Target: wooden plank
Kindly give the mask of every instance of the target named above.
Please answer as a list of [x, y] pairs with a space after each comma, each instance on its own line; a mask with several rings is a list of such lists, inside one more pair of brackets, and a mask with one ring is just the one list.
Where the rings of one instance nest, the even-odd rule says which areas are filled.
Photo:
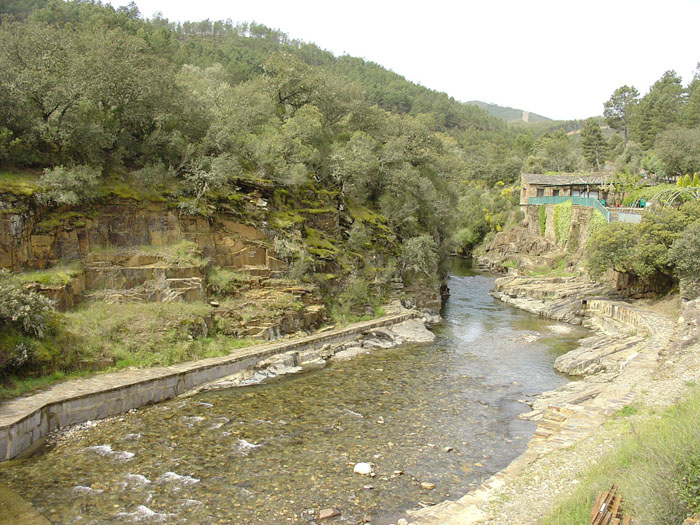
[[613, 517], [617, 517], [618, 512], [620, 505], [622, 497], [618, 494], [616, 494], [612, 502], [610, 512]]
[[604, 491], [599, 491], [596, 497], [591, 511], [589, 515], [589, 523], [593, 524], [593, 521], [599, 512], [600, 511], [600, 507], [604, 498], [606, 494]]
[[631, 519], [632, 518], [628, 515], [625, 515], [623, 516], [622, 525], [630, 525]]
[[591, 525], [609, 525], [609, 522], [612, 517], [607, 512], [615, 495], [617, 491], [617, 487], [613, 484], [610, 489], [606, 495], [597, 512], [599, 512], [595, 518], [591, 523]]

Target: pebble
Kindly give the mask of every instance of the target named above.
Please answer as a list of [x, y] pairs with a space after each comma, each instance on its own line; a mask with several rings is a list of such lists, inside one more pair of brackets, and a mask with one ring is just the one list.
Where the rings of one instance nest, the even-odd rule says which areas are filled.
[[421, 482], [420, 485], [421, 488], [427, 490], [432, 490], [437, 486], [433, 483], [429, 482]]
[[369, 463], [363, 462], [355, 464], [353, 471], [357, 474], [368, 476], [372, 476], [373, 472], [372, 465]]
[[336, 508], [326, 508], [326, 509], [319, 510], [317, 519], [322, 520], [338, 516], [342, 513]]

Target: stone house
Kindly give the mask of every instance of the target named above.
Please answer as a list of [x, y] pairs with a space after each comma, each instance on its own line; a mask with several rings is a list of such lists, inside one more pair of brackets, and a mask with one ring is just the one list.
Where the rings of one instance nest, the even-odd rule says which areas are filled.
[[522, 173], [521, 178], [521, 185], [520, 206], [527, 206], [530, 198], [553, 197], [582, 197], [608, 201], [609, 176], [601, 174], [584, 175], [576, 174], [563, 174], [551, 175]]

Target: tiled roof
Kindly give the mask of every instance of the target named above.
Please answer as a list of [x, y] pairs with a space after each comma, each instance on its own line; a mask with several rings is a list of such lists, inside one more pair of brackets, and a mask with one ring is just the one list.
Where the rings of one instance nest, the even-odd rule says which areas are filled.
[[583, 185], [599, 185], [609, 183], [611, 176], [600, 174], [589, 175], [571, 174], [559, 174], [555, 175], [541, 174], [530, 174], [522, 173], [521, 176], [523, 181], [529, 184], [543, 186], [560, 186]]

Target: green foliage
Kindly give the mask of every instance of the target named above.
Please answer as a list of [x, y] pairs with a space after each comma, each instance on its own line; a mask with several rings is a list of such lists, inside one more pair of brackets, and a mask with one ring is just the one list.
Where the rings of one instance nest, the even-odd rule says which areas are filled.
[[638, 104], [639, 92], [634, 88], [625, 85], [615, 90], [611, 97], [604, 105], [604, 116], [608, 124], [613, 128], [622, 131], [624, 136], [624, 142], [626, 145], [628, 138], [628, 131], [634, 110]]
[[586, 266], [590, 274], [594, 277], [600, 277], [609, 269], [624, 272], [630, 271], [634, 260], [634, 251], [637, 241], [635, 237], [636, 228], [633, 224], [615, 222], [605, 224], [592, 233], [587, 242], [586, 249]]
[[603, 164], [607, 145], [597, 121], [592, 118], [585, 120], [581, 135], [581, 145], [584, 157], [589, 167], [600, 170]]
[[12, 326], [17, 328], [27, 335], [41, 337], [45, 332], [47, 316], [52, 307], [52, 301], [37, 293], [25, 291], [19, 280], [6, 269], [0, 269], [0, 323], [6, 326]]
[[[590, 236], [586, 249], [586, 263], [591, 275], [598, 277], [609, 269], [634, 275], [642, 279], [650, 278], [654, 273], [671, 277], [673, 273], [671, 265], [670, 252], [671, 247], [688, 225], [700, 217], [700, 207], [692, 202], [679, 209], [667, 208], [655, 213], [648, 213], [643, 216], [641, 223], [634, 225], [626, 223], [610, 223], [600, 228]], [[684, 260], [684, 256], [680, 250], [679, 255]], [[689, 239], [694, 234], [689, 233]]]
[[677, 239], [672, 244], [669, 254], [669, 260], [674, 266], [676, 275], [681, 279], [689, 283], [695, 283], [700, 282], [700, 221], [695, 221], [687, 227]]
[[605, 218], [601, 212], [596, 209], [593, 209], [588, 223], [587, 230], [587, 237], [590, 237], [601, 228], [607, 224], [608, 224]]
[[681, 471], [675, 481], [680, 501], [686, 509], [686, 515], [693, 515], [700, 512], [700, 454], [688, 458], [682, 463]]
[[553, 219], [555, 238], [556, 242], [562, 246], [566, 245], [568, 238], [571, 225], [572, 207], [572, 200], [567, 200], [567, 201], [554, 205]]
[[689, 129], [677, 126], [673, 126], [660, 133], [656, 141], [656, 145], [655, 149], [665, 168], [666, 174], [673, 177], [695, 172], [700, 170], [700, 128]]
[[246, 275], [229, 269], [211, 266], [207, 272], [207, 287], [210, 293], [217, 296], [224, 296], [234, 294], [239, 286], [245, 280]]
[[538, 207], [538, 220], [540, 235], [544, 237], [546, 230], [546, 219], [547, 221], [546, 206], [542, 205]]
[[99, 170], [85, 165], [68, 168], [60, 166], [53, 169], [46, 169], [40, 181], [43, 190], [38, 195], [39, 202], [61, 205], [65, 204], [74, 206], [89, 201], [95, 197], [101, 174]]
[[411, 273], [424, 276], [428, 278], [433, 278], [437, 275], [439, 258], [438, 259], [437, 245], [433, 238], [428, 235], [423, 235], [407, 239], [402, 245], [401, 262], [401, 270], [405, 273]]
[[330, 311], [332, 318], [337, 322], [344, 324], [363, 318], [364, 312], [371, 303], [372, 297], [368, 283], [363, 279], [358, 277], [351, 280], [338, 295]]
[[37, 293], [25, 290], [20, 281], [16, 278], [6, 269], [0, 269], [0, 329], [0, 375], [3, 376], [12, 371], [32, 363], [35, 359], [36, 338], [42, 338], [47, 331], [47, 319], [53, 305], [52, 301]]

